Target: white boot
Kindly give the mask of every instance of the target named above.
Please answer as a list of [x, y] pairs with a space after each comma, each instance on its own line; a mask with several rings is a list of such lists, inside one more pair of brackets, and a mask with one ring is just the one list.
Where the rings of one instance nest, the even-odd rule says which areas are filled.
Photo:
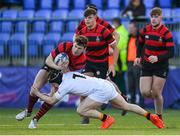
[[30, 129], [36, 129], [37, 127], [37, 119], [32, 119], [28, 127]]
[[16, 115], [16, 120], [21, 121], [25, 118], [28, 117], [32, 116], [31, 115], [31, 113], [28, 113], [26, 108], [25, 110]]

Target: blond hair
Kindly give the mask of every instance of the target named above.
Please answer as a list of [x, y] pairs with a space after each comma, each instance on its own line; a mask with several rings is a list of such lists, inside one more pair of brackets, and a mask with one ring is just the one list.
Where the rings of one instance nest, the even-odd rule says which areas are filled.
[[150, 13], [150, 17], [151, 16], [155, 15], [162, 16], [162, 9], [158, 7], [156, 7], [152, 9]]

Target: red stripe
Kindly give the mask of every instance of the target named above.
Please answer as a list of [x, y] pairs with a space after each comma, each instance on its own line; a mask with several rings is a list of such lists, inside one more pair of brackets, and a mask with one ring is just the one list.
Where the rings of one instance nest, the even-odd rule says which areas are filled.
[[88, 42], [88, 47], [94, 47], [99, 46], [97, 47], [101, 46], [105, 46], [106, 42], [106, 41], [97, 42], [95, 41], [93, 42]]
[[107, 62], [108, 61], [108, 57], [103, 60], [96, 60], [92, 59], [87, 56], [87, 60], [91, 62], [97, 62], [98, 63], [103, 62]]
[[96, 56], [100, 56], [106, 53], [108, 53], [108, 48], [105, 48], [105, 49], [94, 52], [95, 51], [87, 51], [86, 53], [87, 55]]
[[149, 55], [147, 56], [153, 55], [158, 56], [159, 55], [166, 54], [168, 52], [166, 50], [162, 51], [154, 51], [146, 49], [145, 50], [145, 54]]
[[155, 47], [163, 46], [164, 45], [165, 47], [165, 43], [153, 40], [145, 40], [145, 44], [152, 46], [157, 46]]
[[175, 46], [174, 45], [174, 43], [172, 42], [166, 42], [166, 46], [169, 47]]
[[98, 36], [103, 36], [99, 33], [84, 33], [83, 35], [87, 37], [89, 36], [93, 36], [97, 37]]

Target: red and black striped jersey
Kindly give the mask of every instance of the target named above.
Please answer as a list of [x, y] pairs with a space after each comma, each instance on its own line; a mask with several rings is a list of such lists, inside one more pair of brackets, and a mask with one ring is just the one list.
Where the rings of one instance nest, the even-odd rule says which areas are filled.
[[103, 26], [99, 24], [96, 24], [96, 25], [93, 29], [89, 30], [87, 26], [82, 29], [76, 34], [78, 35], [82, 35], [87, 37], [88, 38], [88, 42], [86, 50], [86, 58], [88, 61], [97, 63], [106, 62], [108, 61], [108, 45], [112, 45], [115, 41], [115, 40], [112, 35], [110, 31]]
[[69, 59], [69, 63], [70, 61], [69, 66], [70, 70], [73, 71], [79, 70], [84, 68], [86, 63], [86, 58], [85, 53], [80, 54], [82, 55], [77, 56], [73, 55], [72, 51], [73, 43], [71, 42], [63, 42], [59, 44], [58, 47], [52, 50], [51, 55], [54, 59], [59, 53], [64, 52], [68, 55]]
[[152, 55], [158, 57], [158, 62], [162, 62], [169, 61], [167, 60], [175, 54], [173, 52], [174, 48], [174, 44], [172, 34], [168, 29], [166, 26], [162, 25], [157, 29], [153, 29], [152, 25], [150, 24], [144, 28], [140, 30], [139, 41], [139, 43], [137, 53], [137, 57], [142, 57], [142, 61], [147, 62], [149, 62], [148, 57]]
[[[115, 30], [108, 22], [101, 19], [102, 18], [97, 17], [96, 23], [100, 24], [107, 28], [112, 34]], [[85, 21], [85, 19], [83, 19], [80, 23], [78, 27], [76, 29], [76, 33], [77, 35], [77, 31], [78, 33], [82, 28], [86, 26]]]

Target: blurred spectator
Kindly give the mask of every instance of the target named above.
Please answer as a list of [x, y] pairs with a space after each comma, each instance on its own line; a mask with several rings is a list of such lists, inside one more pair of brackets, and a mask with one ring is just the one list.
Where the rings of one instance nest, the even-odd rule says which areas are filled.
[[145, 16], [145, 6], [142, 0], [131, 0], [129, 3], [129, 4], [122, 13], [123, 18], [124, 17], [128, 17], [132, 19], [133, 18], [135, 18], [141, 16]]
[[128, 35], [128, 31], [123, 25], [120, 18], [114, 18], [112, 21], [113, 25], [118, 33], [119, 33], [120, 37], [120, 39], [117, 45], [118, 49], [118, 53], [119, 55], [117, 63], [115, 67], [116, 74], [114, 78], [114, 81], [121, 91], [125, 94], [126, 94], [125, 78], [124, 77], [125, 73], [127, 70], [127, 66], [126, 62], [127, 58], [127, 51]]
[[[131, 21], [129, 25], [129, 39], [128, 43], [127, 58], [127, 62], [128, 68], [127, 72], [128, 84], [128, 92], [130, 93], [131, 103], [139, 103], [139, 84], [140, 72], [140, 68], [138, 66], [134, 66], [133, 64], [136, 57], [136, 50], [138, 39], [138, 32], [137, 25], [135, 21]], [[140, 105], [143, 106], [143, 103], [141, 98], [141, 102]]]

